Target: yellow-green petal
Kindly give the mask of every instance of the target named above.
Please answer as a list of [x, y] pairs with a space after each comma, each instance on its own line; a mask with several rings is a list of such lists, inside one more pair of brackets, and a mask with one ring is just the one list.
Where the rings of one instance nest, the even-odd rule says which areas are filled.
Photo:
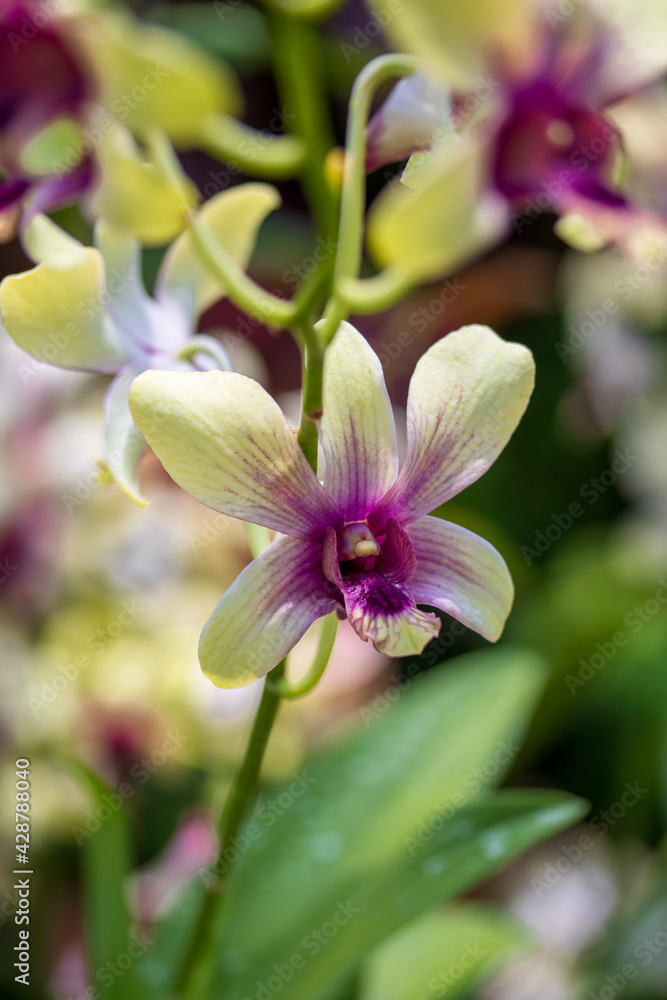
[[189, 213], [197, 201], [196, 188], [184, 178], [177, 179], [160, 163], [154, 162], [142, 155], [128, 130], [117, 122], [111, 122], [107, 119], [108, 127], [96, 149], [100, 178], [99, 184], [90, 201], [90, 211], [96, 217], [103, 217], [132, 234], [144, 245], [163, 245], [171, 241], [185, 228]]
[[[21, 169], [34, 176], [49, 176], [63, 169], [64, 163], [70, 169], [83, 158], [78, 151], [82, 148], [82, 130], [78, 122], [70, 117], [63, 116], [55, 119], [34, 135], [23, 146], [20, 153]], [[76, 158], [73, 162], [71, 158], [73, 151]]]
[[460, 89], [467, 89], [479, 84], [481, 75], [489, 69], [489, 59], [501, 53], [515, 61], [531, 53], [530, 45], [532, 26], [538, 5], [532, 0], [413, 0], [387, 4], [387, 0], [371, 0], [377, 19], [397, 48], [420, 57], [431, 75]]
[[67, 268], [57, 268], [47, 264], [40, 264], [32, 270], [5, 278], [0, 287], [0, 311], [5, 328], [17, 345], [39, 360], [58, 367], [98, 371], [115, 371], [125, 358], [113, 338], [113, 331], [106, 315], [105, 275], [102, 257], [96, 249], [84, 248], [82, 262]]
[[458, 145], [447, 141], [429, 158], [426, 166], [416, 176], [413, 170], [414, 187], [396, 182], [385, 189], [372, 205], [368, 221], [368, 250], [380, 268], [390, 268], [417, 283], [436, 278], [454, 270], [497, 240], [506, 227], [508, 216], [505, 203], [486, 189], [486, 154], [483, 146], [472, 138]]
[[88, 248], [62, 229], [47, 216], [39, 213], [30, 222], [23, 232], [22, 237], [22, 243], [26, 252], [35, 263], [45, 263], [57, 269], [73, 267], [86, 261]]
[[461, 328], [438, 341], [420, 358], [410, 383], [407, 412], [408, 444], [406, 459], [395, 484], [379, 505], [386, 516], [394, 516], [404, 524], [432, 511], [475, 481], [490, 467], [509, 440], [527, 406], [534, 385], [534, 362], [531, 352], [523, 345], [504, 341], [488, 327], [476, 325]]
[[79, 37], [91, 61], [91, 68], [98, 76], [101, 89], [100, 101], [108, 113], [121, 121], [139, 136], [154, 127], [163, 129], [178, 146], [196, 145], [203, 121], [210, 115], [222, 112], [239, 113], [241, 101], [239, 85], [231, 69], [201, 50], [183, 35], [165, 28], [142, 23], [126, 14], [104, 12], [82, 21], [78, 28]]
[[334, 505], [321, 486], [305, 458], [278, 405], [256, 381], [240, 374], [217, 371], [191, 373], [185, 372], [147, 371], [135, 381], [130, 393], [130, 407], [135, 422], [173, 479], [204, 504], [229, 515], [304, 539], [320, 539], [329, 524], [340, 526], [342, 521]]
[[[260, 183], [246, 183], [215, 195], [199, 209], [198, 214], [205, 221], [234, 260], [243, 268], [247, 267], [253, 252], [259, 228], [268, 214], [280, 206], [280, 195], [272, 185]], [[200, 314], [225, 294], [225, 290], [207, 270], [195, 248], [187, 229], [175, 242], [166, 254], [158, 279], [156, 298], [173, 301], [181, 308], [190, 321], [196, 321]]]

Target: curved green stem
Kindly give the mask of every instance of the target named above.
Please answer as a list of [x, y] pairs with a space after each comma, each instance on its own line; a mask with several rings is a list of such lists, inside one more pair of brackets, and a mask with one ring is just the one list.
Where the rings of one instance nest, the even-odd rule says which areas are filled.
[[206, 119], [201, 130], [201, 148], [215, 157], [226, 161], [230, 166], [251, 176], [268, 179], [282, 180], [294, 177], [302, 169], [307, 149], [299, 138], [291, 135], [283, 135], [255, 129], [229, 115], [220, 114]]
[[338, 614], [334, 611], [324, 618], [322, 625], [317, 648], [314, 658], [309, 668], [303, 676], [294, 681], [283, 677], [270, 681], [276, 692], [284, 699], [295, 699], [303, 697], [313, 689], [321, 678], [328, 664], [335, 641], [339, 622]]
[[362, 279], [347, 277], [341, 278], [337, 286], [337, 291], [341, 300], [351, 312], [360, 313], [375, 313], [383, 311], [396, 304], [409, 292], [414, 288], [415, 282], [413, 278], [397, 270], [389, 268], [371, 277]]
[[357, 78], [353, 87], [350, 102], [347, 133], [339, 234], [339, 243], [334, 272], [334, 293], [328, 304], [321, 334], [325, 345], [329, 343], [341, 322], [349, 313], [344, 299], [336, 290], [339, 284], [345, 287], [345, 281], [358, 278], [361, 261], [365, 202], [366, 127], [374, 94], [381, 84], [395, 77], [412, 75], [418, 68], [418, 61], [412, 56], [393, 54], [379, 57], [369, 62]]
[[297, 309], [294, 303], [280, 298], [268, 292], [247, 275], [217, 238], [206, 222], [194, 212], [190, 219], [190, 233], [196, 249], [209, 270], [220, 282], [231, 300], [248, 314], [269, 325], [288, 327], [293, 324], [297, 316]]
[[213, 870], [217, 875], [207, 887], [203, 903], [193, 929], [189, 944], [176, 986], [176, 995], [185, 997], [194, 996], [204, 970], [211, 957], [214, 943], [212, 937], [214, 921], [225, 884], [224, 874], [228, 867], [225, 862], [225, 854], [234, 844], [242, 823], [256, 796], [262, 762], [281, 699], [274, 686], [284, 675], [285, 663], [284, 659], [267, 677], [262, 696], [241, 766], [231, 786], [218, 824], [220, 845], [217, 860]]

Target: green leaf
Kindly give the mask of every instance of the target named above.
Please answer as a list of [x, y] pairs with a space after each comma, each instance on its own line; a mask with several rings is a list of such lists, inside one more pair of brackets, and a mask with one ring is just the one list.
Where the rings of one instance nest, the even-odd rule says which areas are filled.
[[170, 996], [170, 987], [175, 982], [183, 963], [200, 907], [203, 901], [204, 883], [195, 877], [179, 894], [172, 909], [157, 927], [153, 947], [137, 962], [136, 973], [141, 984], [142, 1000], [161, 1000]]
[[403, 858], [416, 837], [428, 845], [436, 830], [490, 783], [500, 780], [518, 747], [544, 677], [541, 665], [530, 652], [498, 648], [464, 657], [395, 688], [396, 703], [383, 713], [370, 707], [362, 711], [363, 725], [348, 740], [308, 764], [300, 775], [261, 804], [245, 830], [244, 852], [229, 884], [228, 926], [225, 930], [249, 967], [265, 953], [281, 955], [314, 926], [311, 915], [349, 891], [349, 887]]
[[465, 904], [421, 917], [391, 937], [372, 953], [364, 967], [359, 994], [361, 1000], [412, 1000], [421, 995], [436, 997], [445, 995], [452, 1000], [487, 978], [508, 959], [527, 945], [527, 934], [503, 912], [482, 904]]
[[90, 790], [100, 822], [99, 828], [82, 842], [82, 868], [87, 935], [87, 948], [90, 979], [97, 991], [97, 995], [105, 1000], [132, 1000], [139, 995], [135, 975], [135, 961], [145, 952], [147, 943], [143, 937], [133, 931], [132, 920], [126, 896], [126, 887], [131, 871], [130, 832], [127, 814], [121, 797], [97, 775], [79, 760], [67, 759], [68, 766], [77, 773]]
[[[239, 888], [252, 895], [253, 881], [237, 879], [234, 897], [230, 894], [226, 935], [227, 946], [221, 957], [214, 997], [236, 996], [259, 999], [262, 987], [273, 991], [281, 981], [281, 1000], [313, 1000], [330, 996], [337, 987], [343, 986], [371, 949], [419, 915], [459, 896], [538, 842], [575, 822], [586, 810], [583, 801], [544, 790], [504, 792], [461, 810], [458, 816], [441, 827], [422, 850], [407, 851], [393, 861], [369, 863], [367, 870], [330, 885], [302, 909], [299, 925], [283, 924], [275, 903], [270, 913], [255, 912], [255, 919], [266, 939], [253, 942], [255, 948], [247, 948], [248, 926], [235, 915]], [[284, 870], [277, 869], [273, 880], [280, 886], [279, 899], [289, 911], [291, 898], [301, 903], [299, 891]], [[278, 935], [268, 933], [274, 921], [278, 923]]]

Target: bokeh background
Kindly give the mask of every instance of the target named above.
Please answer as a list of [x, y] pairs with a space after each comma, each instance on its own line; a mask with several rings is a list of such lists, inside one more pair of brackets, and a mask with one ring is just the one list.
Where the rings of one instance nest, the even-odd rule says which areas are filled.
[[[658, 259], [631, 266], [611, 250], [588, 257], [570, 251], [552, 234], [553, 218], [543, 214], [463, 272], [422, 289], [388, 312], [356, 321], [382, 359], [400, 427], [414, 363], [431, 343], [464, 323], [481, 322], [531, 347], [537, 362], [537, 390], [519, 428], [496, 467], [447, 507], [446, 516], [490, 538], [509, 562], [518, 594], [502, 643], [526, 645], [544, 655], [550, 678], [524, 744], [514, 753], [508, 785], [561, 788], [589, 799], [592, 809], [583, 824], [537, 849], [474, 894], [501, 909], [509, 926], [520, 929], [521, 945], [473, 981], [451, 982], [445, 993], [491, 1000], [551, 1000], [667, 997], [667, 874], [664, 839], [667, 797], [667, 263]], [[0, 330], [0, 648], [2, 652], [0, 715], [4, 792], [12, 795], [15, 758], [31, 760], [34, 881], [34, 996], [70, 998], [85, 996], [78, 847], [96, 823], [89, 802], [72, 775], [71, 758], [83, 759], [114, 785], [130, 782], [129, 803], [138, 854], [134, 905], [147, 920], [160, 911], [190, 874], [209, 861], [214, 847], [211, 819], [223, 791], [218, 776], [231, 774], [259, 693], [256, 685], [236, 692], [217, 691], [201, 676], [195, 652], [200, 628], [219, 596], [251, 558], [242, 525], [197, 504], [172, 483], [152, 456], [145, 458], [140, 478], [153, 504], [143, 512], [100, 475], [98, 434], [105, 379], [50, 369], [20, 352]], [[341, 627], [331, 665], [316, 692], [284, 708], [272, 738], [264, 772], [268, 785], [294, 772], [309, 751], [364, 723], [401, 678], [434, 668], [445, 672], [452, 657], [485, 646], [481, 638], [445, 619], [441, 638], [416, 661], [390, 662]], [[142, 17], [177, 27], [229, 62], [243, 79], [250, 123], [262, 129], [284, 111], [274, 89], [267, 27], [257, 7], [230, 2], [140, 5]], [[224, 300], [206, 313], [200, 328], [222, 339], [239, 370], [258, 379], [297, 422], [300, 362], [289, 336], [258, 327]], [[285, 207], [264, 224], [251, 274], [270, 290], [289, 292], [314, 265], [312, 232], [297, 186], [281, 184]], [[380, 37], [347, 51], [369, 13], [352, 2], [328, 21], [326, 66], [339, 143], [343, 139], [345, 106], [353, 78], [366, 61], [383, 50]], [[205, 197], [245, 179], [197, 152], [182, 159]], [[30, 267], [17, 242], [0, 246], [0, 275]], [[75, 208], [57, 213], [57, 221], [88, 243], [91, 231]], [[22, 995], [10, 972], [12, 935], [3, 935], [3, 995]], [[12, 923], [15, 903], [9, 880], [0, 889], [0, 925]], [[297, 649], [297, 663], [306, 663], [316, 640], [316, 628]], [[160, 251], [144, 254], [149, 288], [159, 264]], [[12, 816], [7, 812], [2, 852], [11, 863]], [[379, 173], [368, 182], [371, 199], [385, 178]], [[637, 975], [620, 973], [629, 962]]]

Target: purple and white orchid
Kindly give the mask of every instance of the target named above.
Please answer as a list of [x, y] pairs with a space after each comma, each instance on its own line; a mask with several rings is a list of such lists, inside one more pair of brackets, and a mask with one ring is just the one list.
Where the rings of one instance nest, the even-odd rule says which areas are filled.
[[[643, 49], [634, 48], [638, 41], [625, 23], [615, 21], [613, 5], [584, 3], [566, 17], [548, 4], [524, 2], [526, 23], [532, 43], [519, 54], [500, 44], [486, 46], [486, 75], [480, 75], [474, 88], [449, 90], [443, 78], [425, 63], [426, 76], [418, 74], [399, 83], [368, 125], [368, 168], [373, 170], [418, 152], [405, 177], [407, 183], [418, 187], [418, 175], [445, 142], [456, 157], [457, 136], [469, 141], [470, 172], [480, 177], [477, 198], [492, 197], [504, 206], [504, 228], [523, 228], [522, 214], [530, 218], [547, 209], [560, 217], [558, 234], [582, 249], [592, 249], [609, 242], [642, 247], [639, 227], [649, 241], [667, 232], [667, 219], [661, 206], [638, 199], [622, 183], [625, 153], [618, 103], [656, 83], [667, 69], [667, 54], [648, 50], [646, 22], [650, 16], [663, 17], [659, 10], [641, 12]], [[446, 155], [440, 159], [444, 174], [449, 170]]]
[[[136, 483], [136, 467], [146, 443], [133, 423], [128, 405], [128, 392], [135, 377], [147, 369], [231, 368], [226, 352], [215, 338], [195, 335], [200, 315], [225, 293], [200, 262], [187, 231], [168, 250], [159, 271], [154, 299], [146, 293], [141, 275], [139, 243], [126, 232], [101, 220], [96, 229], [96, 247], [85, 247], [41, 215], [32, 222], [25, 235], [26, 247], [38, 264], [33, 270], [5, 278], [0, 286], [0, 314], [4, 326], [17, 345], [43, 363], [74, 370], [114, 375], [105, 398], [102, 451], [109, 470], [120, 488], [137, 503], [144, 504]], [[201, 209], [201, 217], [210, 224], [235, 260], [246, 267], [252, 253], [258, 228], [266, 215], [279, 204], [278, 192], [270, 185], [249, 183], [218, 194]]]
[[2, 85], [0, 89], [0, 167], [6, 176], [0, 183], [0, 239], [12, 238], [23, 203], [27, 222], [38, 212], [51, 210], [73, 201], [88, 188], [92, 180], [92, 171], [89, 159], [81, 159], [68, 171], [43, 173], [33, 168], [30, 144], [44, 129], [57, 123], [71, 132], [71, 122], [82, 117], [86, 102], [92, 99], [94, 86], [79, 54], [59, 26], [59, 22], [32, 0], [0, 0], [0, 63], [2, 67]]
[[408, 390], [408, 454], [399, 473], [394, 419], [379, 360], [364, 338], [350, 325], [343, 322], [325, 356], [321, 441], [327, 466], [321, 485], [277, 404], [256, 381], [235, 373], [146, 372], [136, 380], [129, 395], [133, 418], [174, 480], [199, 500], [218, 511], [283, 533], [240, 574], [219, 602], [202, 633], [199, 650], [203, 672], [219, 687], [240, 687], [264, 675], [282, 659], [315, 620], [333, 611], [348, 618], [358, 635], [392, 657], [418, 653], [441, 631], [438, 616], [418, 608], [419, 603], [441, 609], [493, 642], [499, 637], [512, 604], [513, 588], [507, 566], [494, 547], [471, 531], [428, 514], [482, 476], [506, 445], [525, 409], [533, 387], [534, 363], [528, 348], [503, 341], [487, 327], [468, 326], [440, 340], [419, 360]]

